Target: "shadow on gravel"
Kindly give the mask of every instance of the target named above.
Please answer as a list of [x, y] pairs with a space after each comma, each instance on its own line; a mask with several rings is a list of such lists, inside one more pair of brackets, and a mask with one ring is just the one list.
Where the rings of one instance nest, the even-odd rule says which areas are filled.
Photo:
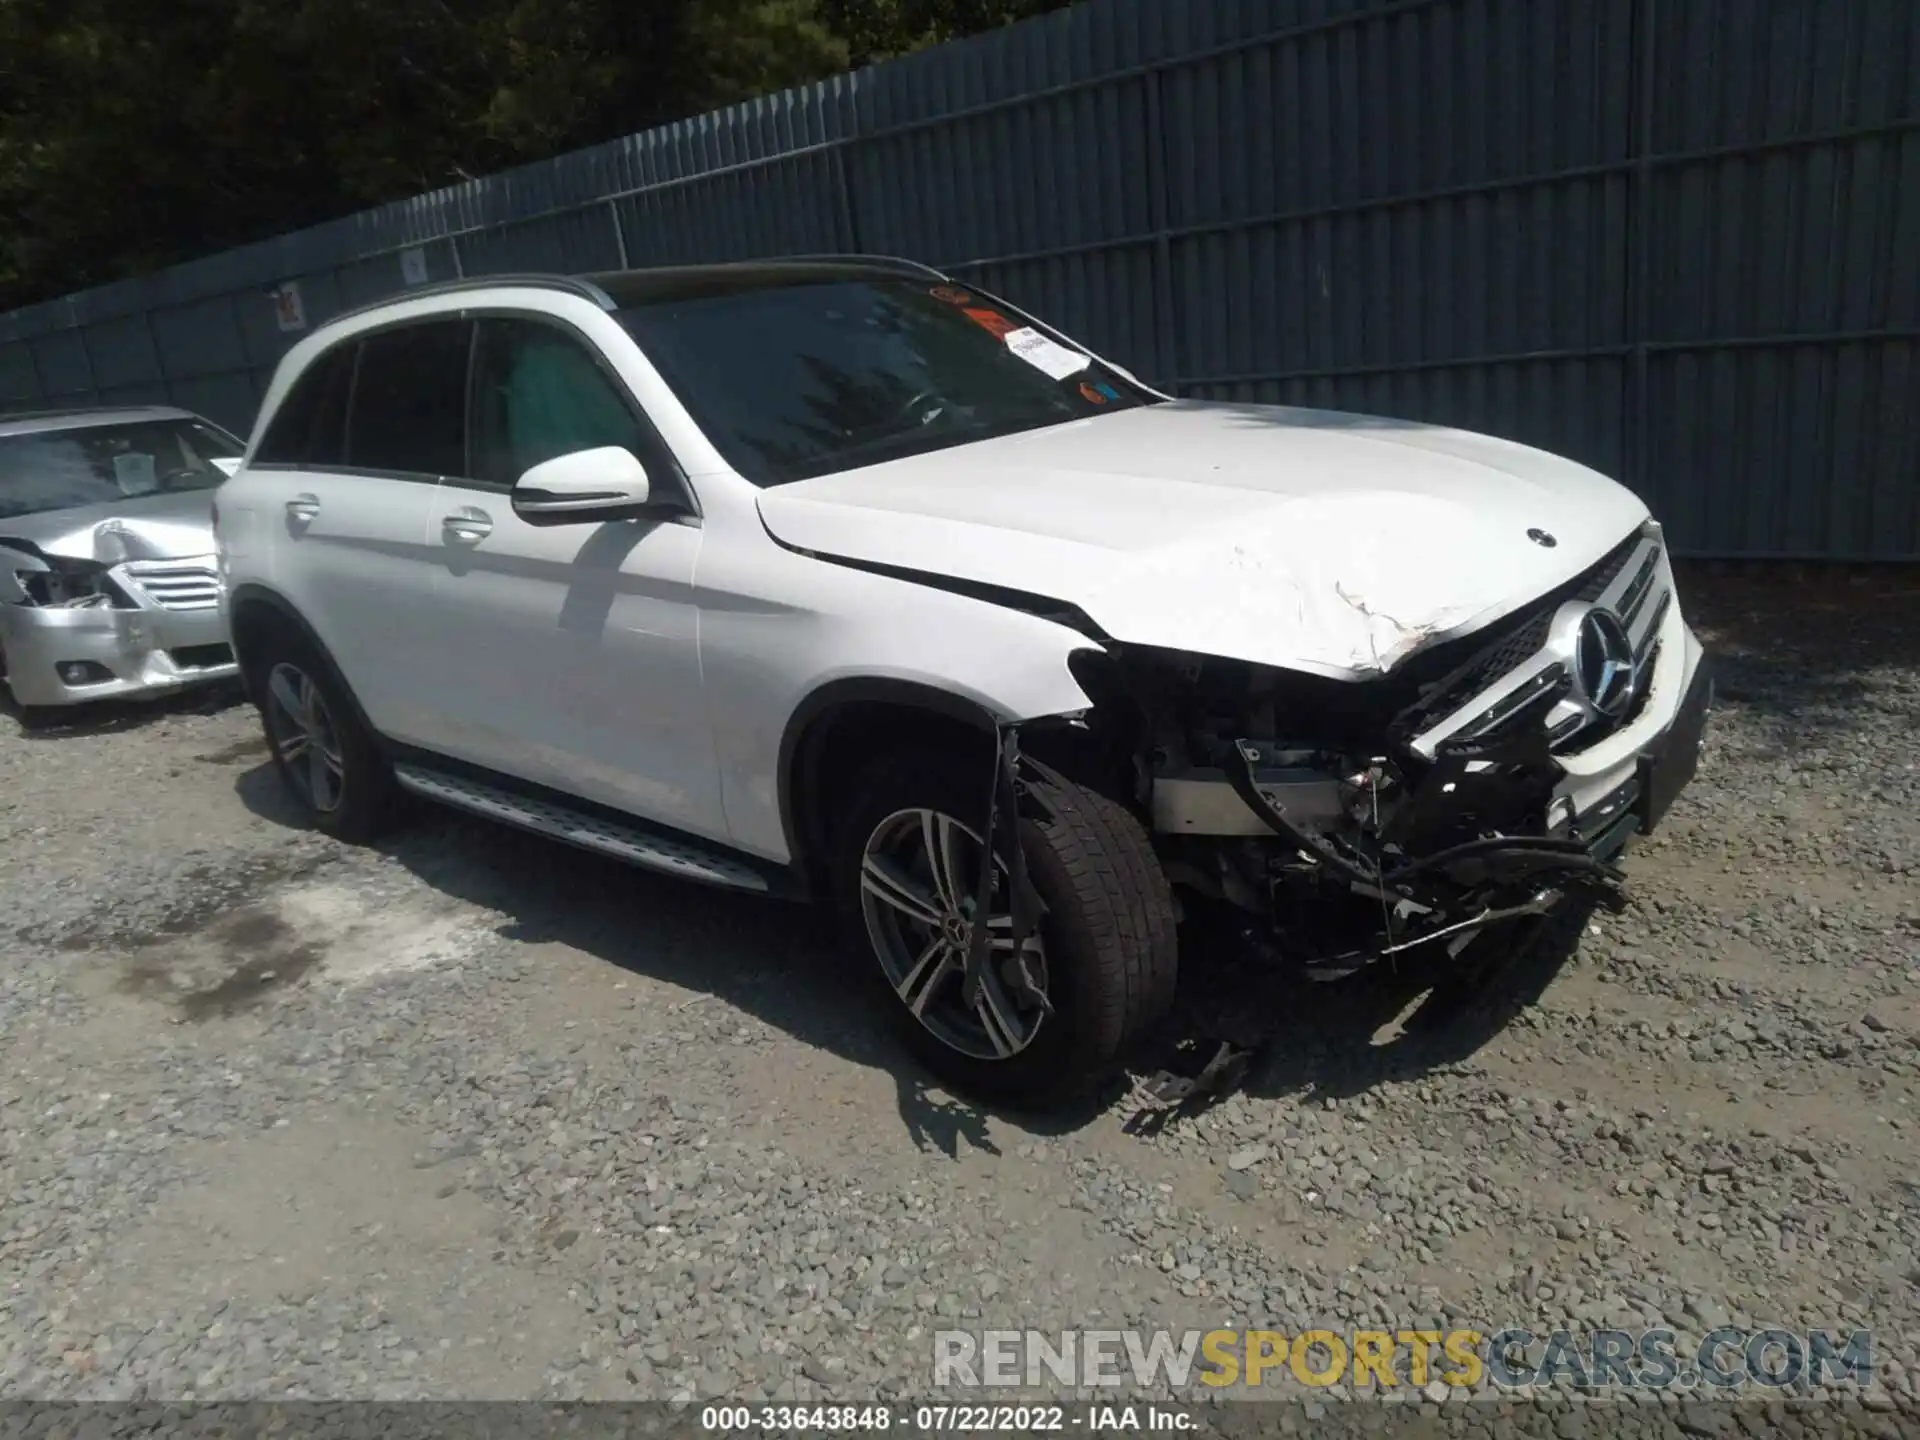
[[1865, 571], [1803, 571], [1773, 566], [1743, 571], [1681, 562], [1676, 578], [1686, 615], [1716, 660], [1718, 703], [1738, 707], [1782, 728], [1784, 740], [1811, 733], [1846, 734], [1854, 716], [1910, 701], [1883, 698], [1887, 675], [1920, 671], [1920, 568], [1890, 566]]
[[0, 687], [0, 714], [10, 718], [25, 738], [37, 741], [110, 734], [141, 729], [163, 719], [183, 714], [212, 715], [241, 704], [244, 698], [237, 681], [225, 681], [178, 691], [156, 697], [97, 701], [62, 707], [36, 707], [26, 716], [4, 689]]
[[[625, 969], [724, 1001], [805, 1043], [895, 1078], [901, 1122], [917, 1148], [955, 1156], [962, 1138], [970, 1149], [999, 1153], [987, 1123], [990, 1116], [1031, 1135], [1056, 1135], [1081, 1129], [1108, 1110], [1132, 1105], [1128, 1079], [1082, 1105], [1043, 1115], [980, 1107], [948, 1092], [899, 1047], [861, 975], [836, 947], [824, 911], [674, 881], [595, 854], [423, 804], [379, 849], [441, 893], [506, 914], [499, 934], [526, 943], [559, 942]], [[1146, 1069], [1160, 1067], [1180, 1045], [1227, 1039], [1256, 1051], [1238, 1086], [1255, 1096], [1353, 1095], [1385, 1080], [1415, 1075], [1469, 1056], [1544, 990], [1585, 925], [1584, 911], [1522, 950], [1498, 945], [1470, 979], [1457, 967], [1436, 986], [1436, 972], [1410, 963], [1393, 972], [1381, 967], [1335, 984], [1311, 984], [1251, 959], [1233, 939], [1195, 928], [1185, 939], [1181, 991], [1169, 1024], [1141, 1058]], [[286, 827], [302, 824], [269, 765], [260, 764], [238, 777], [235, 790], [251, 812]], [[1140, 1112], [1128, 1128], [1151, 1133], [1223, 1097], [1218, 1092], [1185, 1109]], [[1398, 1016], [1403, 1033], [1381, 1044], [1381, 1029]]]
[[[1345, 1099], [1389, 1081], [1406, 1081], [1468, 1059], [1539, 998], [1577, 949], [1594, 905], [1578, 898], [1556, 914], [1491, 932], [1454, 962], [1435, 946], [1435, 958], [1422, 959], [1417, 950], [1337, 982], [1315, 982], [1252, 956], [1236, 941], [1197, 924], [1184, 933], [1180, 1004], [1151, 1064], [1164, 1062], [1167, 1050], [1198, 1034], [1252, 1051], [1235, 1088], [1263, 1100], [1293, 1095]], [[1218, 1102], [1218, 1094], [1168, 1112], [1144, 1111], [1127, 1128], [1148, 1134]]]
[[[666, 878], [603, 856], [434, 806], [419, 803], [378, 849], [444, 895], [505, 913], [498, 934], [526, 944], [560, 943], [641, 975], [724, 1001], [803, 1042], [895, 1078], [901, 1121], [918, 1147], [957, 1156], [961, 1137], [974, 1149], [997, 1152], [983, 1111], [949, 1094], [895, 1044], [878, 1006], [836, 949], [824, 911]], [[235, 790], [250, 812], [287, 828], [304, 828], [303, 819], [268, 763], [237, 776]]]

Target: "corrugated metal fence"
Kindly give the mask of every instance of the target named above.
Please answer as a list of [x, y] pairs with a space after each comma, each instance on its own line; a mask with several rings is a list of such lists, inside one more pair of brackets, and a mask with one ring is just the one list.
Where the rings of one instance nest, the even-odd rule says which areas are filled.
[[1628, 480], [1666, 517], [1676, 549], [1698, 556], [1920, 559], [1920, 5], [1911, 0], [1095, 0], [1036, 22], [0, 318], [0, 406], [165, 399], [244, 427], [288, 343], [285, 283], [295, 282], [305, 325], [427, 279], [511, 270], [596, 268], [841, 250], [899, 254], [943, 264], [1008, 295], [1167, 388], [1191, 396], [1331, 405], [1481, 428], [1561, 451]]

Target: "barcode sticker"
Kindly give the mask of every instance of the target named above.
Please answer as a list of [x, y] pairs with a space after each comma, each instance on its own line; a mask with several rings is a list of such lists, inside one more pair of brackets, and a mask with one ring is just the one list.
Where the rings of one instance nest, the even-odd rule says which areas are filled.
[[1054, 379], [1061, 380], [1087, 369], [1092, 362], [1089, 356], [1066, 348], [1030, 327], [1010, 331], [1004, 338], [1008, 348], [1017, 356]]

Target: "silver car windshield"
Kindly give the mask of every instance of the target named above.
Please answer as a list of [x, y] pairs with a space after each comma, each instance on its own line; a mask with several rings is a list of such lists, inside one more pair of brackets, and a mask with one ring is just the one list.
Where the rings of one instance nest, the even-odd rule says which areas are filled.
[[210, 489], [222, 483], [228, 473], [213, 463], [214, 459], [237, 459], [245, 449], [237, 440], [202, 422], [184, 419], [158, 419], [0, 436], [0, 519], [158, 494]]

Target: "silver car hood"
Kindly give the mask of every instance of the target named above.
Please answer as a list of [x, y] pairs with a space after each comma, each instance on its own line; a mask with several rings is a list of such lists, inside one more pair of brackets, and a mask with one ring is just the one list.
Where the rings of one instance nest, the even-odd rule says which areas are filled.
[[112, 564], [137, 559], [172, 559], [213, 553], [212, 506], [215, 491], [210, 489], [131, 498], [99, 504], [0, 518], [0, 544], [10, 539], [24, 540], [45, 554]]

